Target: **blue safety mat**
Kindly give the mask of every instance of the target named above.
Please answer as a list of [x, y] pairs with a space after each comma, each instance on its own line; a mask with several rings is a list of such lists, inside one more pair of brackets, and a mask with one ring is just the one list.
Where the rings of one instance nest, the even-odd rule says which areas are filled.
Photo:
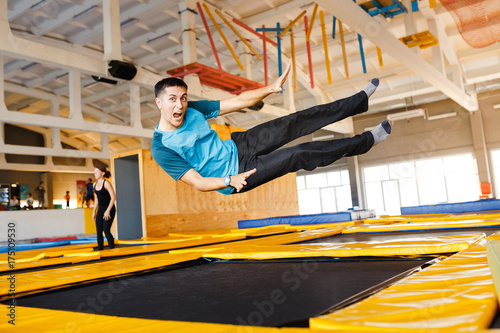
[[[69, 239], [64, 241], [43, 242], [35, 243], [19, 243], [15, 244], [15, 251], [20, 251], [37, 249], [67, 245], [71, 244], [70, 243]], [[8, 246], [4, 246], [0, 247], [0, 253], [4, 253], [8, 251]], [[12, 245], [10, 249], [13, 249]]]
[[283, 224], [292, 225], [306, 225], [315, 224], [330, 223], [351, 221], [351, 213], [347, 212], [338, 212], [340, 213], [317, 214], [310, 215], [290, 216], [268, 218], [262, 219], [248, 220], [244, 220], [238, 221], [238, 226], [240, 229], [256, 227], [262, 227], [266, 226]]
[[457, 213], [474, 212], [483, 211], [500, 210], [500, 200], [492, 199], [490, 200], [482, 200], [469, 202], [429, 205], [406, 207], [401, 207], [401, 214], [404, 215], [437, 214], [448, 213]]
[[[14, 249], [11, 244], [11, 250], [19, 251], [48, 248], [68, 245], [83, 244], [98, 242], [96, 237], [88, 237], [90, 238], [85, 238], [70, 240], [54, 241], [46, 242], [24, 243], [16, 243]], [[6, 253], [9, 249], [8, 245], [0, 246], [0, 253]], [[106, 237], [103, 238], [106, 240]]]

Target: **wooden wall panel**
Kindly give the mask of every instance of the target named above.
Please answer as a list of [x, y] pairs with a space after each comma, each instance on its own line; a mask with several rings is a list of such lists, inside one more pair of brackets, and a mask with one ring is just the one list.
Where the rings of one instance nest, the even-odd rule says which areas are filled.
[[144, 200], [147, 236], [152, 237], [164, 236], [169, 232], [175, 232], [218, 229], [225, 228], [237, 228], [237, 222], [240, 220], [262, 218], [298, 214], [298, 200], [296, 186], [296, 173], [290, 174], [277, 179], [249, 192], [227, 196], [216, 192], [201, 192], [180, 181], [176, 182], [156, 164], [148, 150], [142, 150], [143, 158]]
[[[144, 236], [153, 237], [165, 236], [170, 232], [201, 231], [231, 228], [237, 228], [239, 220], [253, 219], [291, 215], [298, 215], [298, 199], [296, 185], [296, 173], [289, 174], [245, 193], [226, 196], [217, 192], [201, 192], [180, 181], [176, 182], [153, 160], [149, 150], [138, 150], [127, 154], [140, 154], [139, 163], [139, 168], [142, 180], [141, 197]], [[122, 157], [124, 154], [111, 157], [113, 158]], [[225, 131], [228, 126], [224, 126]]]
[[[200, 192], [181, 182], [174, 183], [175, 188], [163, 189], [178, 194], [177, 201], [178, 205], [176, 209], [165, 209], [165, 213], [157, 214], [147, 214], [146, 219], [146, 228], [148, 237], [157, 237], [164, 236], [170, 232], [210, 230], [229, 228], [237, 228], [239, 220], [263, 218], [298, 214], [298, 200], [296, 186], [296, 177], [294, 173], [282, 177], [253, 190], [245, 193], [227, 196], [216, 192]], [[165, 202], [163, 206], [171, 204]], [[178, 213], [169, 213], [174, 210]]]

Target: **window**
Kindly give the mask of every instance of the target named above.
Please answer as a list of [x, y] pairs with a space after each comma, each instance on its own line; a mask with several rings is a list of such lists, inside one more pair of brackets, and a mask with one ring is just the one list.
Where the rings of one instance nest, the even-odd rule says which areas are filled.
[[352, 207], [351, 191], [350, 184], [349, 174], [346, 169], [341, 171], [334, 171], [322, 173], [317, 173], [301, 176], [297, 176], [297, 184], [299, 207], [300, 215], [309, 214], [330, 213], [344, 211]]
[[[441, 157], [402, 162], [363, 168], [363, 174], [367, 204], [367, 208], [376, 210], [376, 214], [400, 214], [400, 207], [453, 202], [460, 202], [476, 200], [479, 194], [479, 186], [477, 172], [472, 154], [461, 154]], [[498, 169], [500, 174], [500, 149], [498, 155]]]

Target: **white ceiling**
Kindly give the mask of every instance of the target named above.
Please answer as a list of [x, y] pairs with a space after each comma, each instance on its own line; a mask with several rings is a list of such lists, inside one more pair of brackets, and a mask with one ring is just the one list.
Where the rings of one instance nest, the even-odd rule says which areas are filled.
[[[298, 89], [293, 95], [283, 94], [268, 97], [264, 103], [281, 108], [298, 110], [323, 102], [348, 96], [360, 90], [374, 77], [381, 78], [381, 85], [370, 101], [370, 112], [394, 111], [448, 98], [452, 98], [471, 112], [474, 107], [475, 94], [500, 88], [500, 55], [498, 43], [481, 49], [472, 48], [462, 38], [450, 14], [437, 0], [437, 8], [430, 9], [427, 0], [418, 1], [421, 10], [388, 18], [379, 15], [371, 18], [350, 0], [316, 1], [324, 12], [332, 84], [328, 83], [327, 71], [319, 13], [316, 17], [310, 39], [315, 89], [310, 87], [304, 20], [300, 19], [294, 26], [294, 39], [297, 67]], [[13, 36], [103, 60], [104, 44], [102, 0], [8, 0], [8, 20]], [[166, 71], [184, 65], [183, 56], [187, 46], [182, 44], [184, 31], [180, 11], [183, 1], [135, 0], [120, 0], [121, 46], [123, 60], [134, 64], [143, 71], [166, 77]], [[239, 76], [247, 77], [256, 82], [264, 83], [264, 62], [246, 50], [239, 38], [215, 13], [216, 8], [229, 20], [236, 19], [252, 28], [286, 26], [305, 9], [310, 23], [314, 7], [313, 1], [257, 0], [205, 1], [216, 18], [223, 32], [246, 68], [241, 70], [214, 25], [205, 14], [224, 71]], [[4, 57], [5, 102], [9, 110], [50, 115], [50, 104], [44, 96], [54, 96], [61, 100], [60, 116], [67, 117], [70, 110], [65, 103], [70, 91], [68, 69], [51, 65], [47, 62], [35, 62], [24, 56], [15, 56], [0, 50]], [[115, 85], [95, 81], [82, 65], [81, 76], [83, 119], [121, 125], [128, 125], [131, 117], [129, 106], [130, 95], [129, 82], [121, 80]], [[193, 15], [195, 23], [197, 62], [217, 69], [217, 63], [206, 31], [199, 13]], [[157, 82], [150, 82], [150, 86], [140, 85], [140, 95], [142, 126], [151, 130], [159, 120], [152, 87]], [[275, 114], [251, 111], [234, 113], [219, 121], [243, 128], [248, 128], [271, 118], [283, 111], [276, 110]], [[414, 32], [432, 30], [434, 26], [440, 45], [425, 49], [408, 48], [396, 39]], [[83, 145], [90, 149], [99, 149], [100, 139], [98, 134], [81, 130], [61, 129], [61, 135], [67, 144]], [[141, 139], [120, 135], [109, 135], [109, 149], [114, 153], [141, 147]], [[278, 77], [277, 49], [267, 44], [269, 76], [270, 82]], [[263, 45], [259, 38], [239, 26], [234, 25], [262, 57]], [[339, 32], [338, 20], [343, 20], [349, 77], [346, 77]], [[289, 33], [282, 39], [283, 67], [291, 60], [291, 39]], [[367, 73], [363, 73], [357, 32], [362, 34]], [[382, 50], [383, 67], [379, 65], [376, 45]], [[337, 18], [335, 39], [331, 38], [334, 14]], [[186, 6], [197, 11], [196, 2], [189, 0]], [[203, 87], [205, 96], [210, 96], [211, 88]], [[269, 38], [276, 41], [275, 33], [267, 33]]]

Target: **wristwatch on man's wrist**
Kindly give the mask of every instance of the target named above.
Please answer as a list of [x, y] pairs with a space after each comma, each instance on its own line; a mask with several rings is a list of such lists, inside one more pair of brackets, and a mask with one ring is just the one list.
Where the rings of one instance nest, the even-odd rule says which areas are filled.
[[230, 183], [231, 183], [231, 179], [230, 176], [227, 176], [224, 178], [224, 182], [226, 186], [231, 186]]

